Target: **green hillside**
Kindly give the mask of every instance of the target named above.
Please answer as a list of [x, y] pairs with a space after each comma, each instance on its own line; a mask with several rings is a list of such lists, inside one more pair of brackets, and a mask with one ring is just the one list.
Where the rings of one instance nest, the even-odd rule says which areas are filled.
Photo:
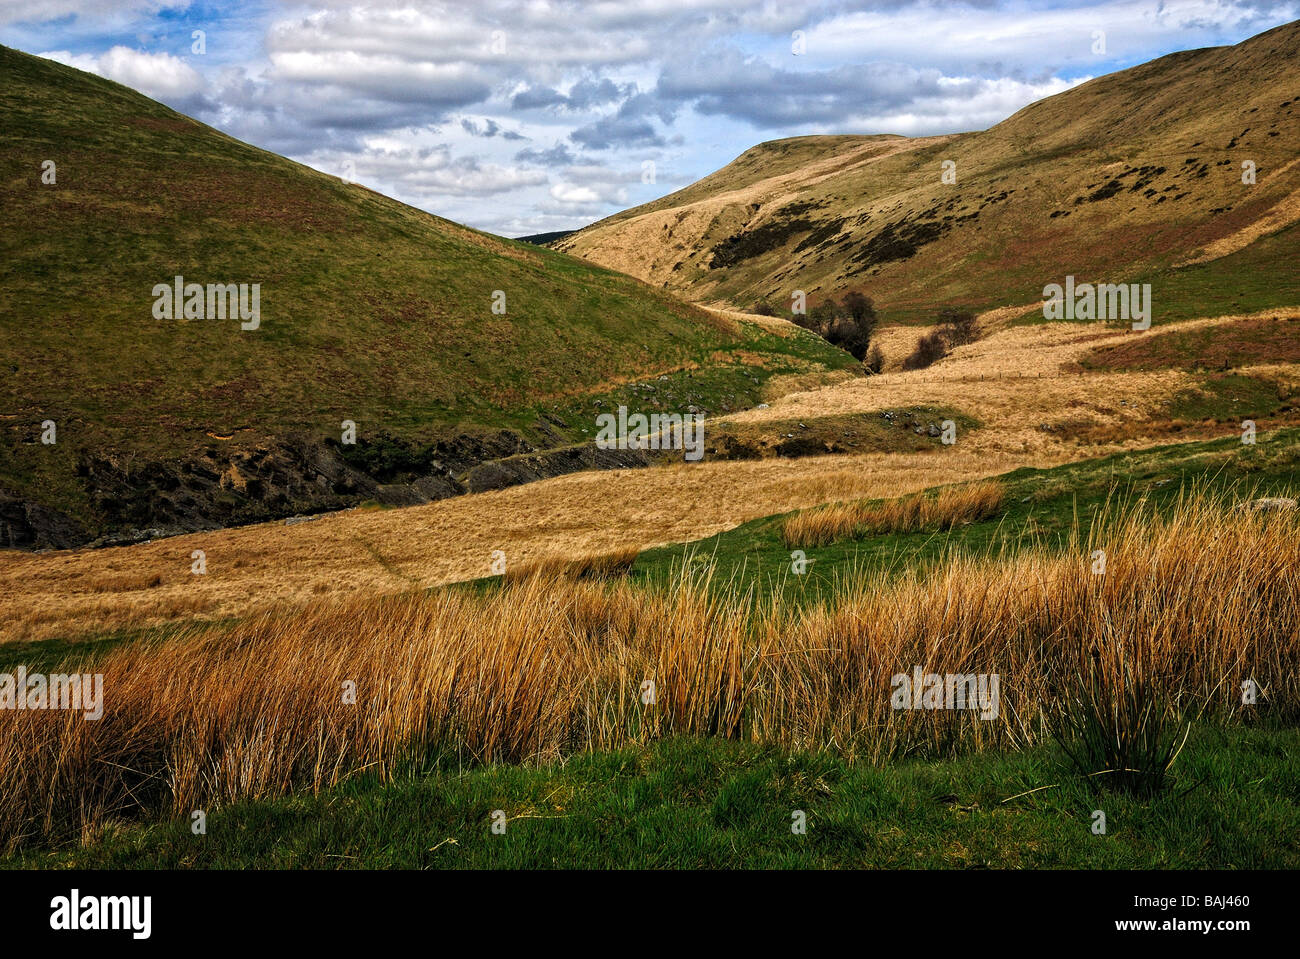
[[[116, 83], [0, 46], [0, 324], [5, 344], [0, 376], [0, 545], [66, 545], [119, 529], [210, 526], [343, 505], [375, 493], [375, 484], [437, 472], [437, 483], [415, 497], [457, 492], [457, 475], [478, 460], [579, 441], [593, 428], [596, 400], [632, 380], [672, 373], [691, 382], [677, 398], [711, 409], [755, 403], [760, 384], [777, 373], [846, 366], [849, 358], [807, 337], [788, 338], [723, 323], [635, 280], [549, 250], [479, 233], [233, 139]], [[198, 284], [260, 284], [260, 326], [245, 331], [237, 319], [157, 319], [153, 291], [178, 275]], [[344, 419], [356, 422], [359, 452], [335, 449]], [[40, 442], [46, 420], [56, 424], [56, 444]], [[41, 182], [45, 160], [55, 161], [56, 183]], [[383, 460], [384, 476], [367, 476], [365, 466]], [[495, 290], [504, 294], [505, 315], [493, 312]]]

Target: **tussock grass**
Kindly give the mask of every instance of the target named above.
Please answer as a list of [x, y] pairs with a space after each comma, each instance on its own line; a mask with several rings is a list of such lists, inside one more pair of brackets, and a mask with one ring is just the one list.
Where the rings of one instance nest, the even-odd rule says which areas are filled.
[[545, 579], [607, 580], [627, 575], [638, 558], [640, 551], [639, 547], [631, 546], [604, 553], [590, 553], [576, 557], [557, 554], [507, 567], [504, 577], [507, 582], [517, 582], [537, 577]]
[[[489, 593], [434, 591], [321, 605], [251, 618], [224, 630], [197, 628], [166, 641], [118, 646], [95, 662], [105, 684], [104, 718], [94, 723], [67, 711], [3, 711], [0, 721], [0, 840], [5, 846], [93, 837], [116, 819], [180, 815], [233, 801], [330, 787], [362, 771], [387, 779], [448, 753], [469, 761], [543, 761], [682, 734], [772, 743], [795, 749], [834, 749], [850, 759], [876, 760], [919, 752], [1021, 747], [1049, 739], [1091, 669], [1112, 703], [1141, 683], [1155, 702], [1175, 705], [1150, 720], [1175, 723], [1189, 710], [1227, 720], [1247, 709], [1293, 721], [1300, 712], [1300, 520], [1295, 513], [1245, 512], [1204, 496], [1188, 497], [1164, 519], [1139, 502], [1108, 513], [1063, 553], [1036, 548], [995, 560], [955, 554], [935, 566], [898, 575], [863, 574], [826, 605], [800, 609], [779, 598], [724, 589], [684, 573], [672, 589], [645, 592], [625, 582], [555, 581], [537, 575]], [[918, 666], [928, 673], [987, 673], [1001, 676], [999, 715], [986, 721], [973, 711], [891, 709], [891, 677]], [[1243, 707], [1238, 686], [1248, 677], [1259, 685], [1260, 704]], [[1089, 557], [1096, 548], [1108, 553], [1105, 575], [1093, 574]], [[646, 680], [654, 682], [653, 704], [642, 703]], [[355, 682], [355, 704], [343, 694]]]
[[111, 573], [88, 578], [83, 587], [89, 592], [102, 592], [113, 593], [146, 590], [161, 586], [164, 578], [158, 573], [132, 573], [114, 574]]
[[866, 535], [914, 532], [929, 529], [947, 530], [964, 523], [978, 521], [996, 514], [1002, 505], [1004, 492], [1001, 485], [994, 480], [941, 490], [935, 497], [921, 494], [889, 500], [881, 504], [859, 502], [839, 503], [798, 513], [784, 521], [782, 528], [782, 540], [788, 548], [820, 547], [845, 539], [859, 538]]

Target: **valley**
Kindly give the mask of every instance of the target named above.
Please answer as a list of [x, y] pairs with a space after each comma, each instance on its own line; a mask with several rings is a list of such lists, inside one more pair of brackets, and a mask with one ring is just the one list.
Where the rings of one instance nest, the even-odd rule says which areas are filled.
[[[639, 468], [579, 472], [502, 490], [465, 495], [421, 506], [355, 509], [288, 526], [281, 522], [164, 538], [143, 545], [29, 555], [0, 553], [0, 634], [10, 641], [80, 638], [98, 631], [147, 627], [194, 618], [218, 620], [264, 612], [281, 604], [438, 586], [487, 576], [492, 551], [503, 550], [509, 564], [703, 539], [760, 516], [862, 497], [888, 497], [1030, 467], [1042, 468], [1175, 441], [1239, 436], [1241, 420], [1251, 418], [1265, 431], [1300, 424], [1300, 364], [1262, 362], [1233, 368], [1249, 389], [1224, 394], [1191, 355], [1186, 367], [1088, 369], [1089, 358], [1160, 343], [1157, 337], [1200, 333], [1228, 338], [1242, 325], [1260, 326], [1290, 340], [1300, 334], [1300, 307], [1249, 317], [1216, 317], [1143, 333], [1101, 324], [1045, 324], [1004, 327], [925, 370], [860, 377], [771, 397], [764, 407], [706, 419], [702, 427], [706, 446], [718, 435], [746, 435], [754, 446], [777, 446], [788, 432], [815, 431], [820, 420], [880, 421], [882, 410], [955, 409], [979, 424], [948, 448], [931, 439], [926, 450], [889, 449], [916, 436], [910, 429], [894, 430], [880, 451], [827, 453], [667, 463]], [[199, 548], [210, 558], [206, 576], [190, 574], [190, 554]], [[1204, 395], [1213, 401], [1187, 416], [1178, 398]], [[918, 335], [910, 328], [885, 329], [880, 336], [886, 344]], [[832, 439], [843, 440], [843, 421]]]
[[[978, 132], [813, 134], [767, 141], [677, 191], [586, 225], [513, 240], [462, 225], [238, 140], [105, 77], [0, 46], [0, 294], [0, 711], [0, 867], [57, 868], [1295, 868], [1300, 862], [1296, 736], [1300, 693], [1300, 21], [1230, 45], [1182, 51], [1074, 84]], [[96, 690], [86, 723], [17, 696], [46, 673]], [[516, 88], [511, 98], [572, 110], [585, 85], [566, 96]], [[499, 130], [463, 117], [460, 132], [490, 140]], [[1113, 837], [1089, 829], [1099, 806], [1112, 816]], [[57, 179], [36, 160], [58, 154]]]

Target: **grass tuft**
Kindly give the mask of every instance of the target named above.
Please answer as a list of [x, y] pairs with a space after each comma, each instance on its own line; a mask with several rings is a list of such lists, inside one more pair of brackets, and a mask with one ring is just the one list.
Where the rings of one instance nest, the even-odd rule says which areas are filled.
[[789, 549], [826, 546], [842, 540], [859, 538], [870, 535], [906, 533], [928, 530], [949, 530], [960, 525], [989, 518], [1000, 510], [1003, 502], [1003, 488], [995, 480], [942, 489], [936, 496], [918, 494], [877, 503], [867, 502], [840, 503], [801, 512], [789, 517], [782, 526], [782, 540]]

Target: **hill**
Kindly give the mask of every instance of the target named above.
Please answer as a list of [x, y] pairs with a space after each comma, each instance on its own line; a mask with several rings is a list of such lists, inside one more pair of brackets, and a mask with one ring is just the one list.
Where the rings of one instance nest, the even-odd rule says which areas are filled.
[[[1300, 167], [1293, 150], [1300, 137], [1300, 21], [1231, 46], [1182, 52], [1087, 82], [1029, 106], [987, 131], [935, 137], [805, 137], [760, 144], [720, 171], [677, 193], [598, 222], [556, 243], [555, 247], [630, 273], [693, 300], [750, 308], [761, 298], [788, 307], [792, 290], [803, 289], [813, 302], [854, 289], [869, 293], [892, 321], [926, 321], [945, 305], [987, 309], [1040, 302], [1044, 285], [1071, 274], [1083, 281], [1151, 281], [1157, 320], [1166, 306], [1187, 315], [1212, 315], [1196, 302], [1222, 295], [1225, 313], [1300, 303], [1300, 282], [1294, 270], [1277, 273], [1278, 250], [1256, 248], [1269, 235], [1284, 246], [1281, 262], [1293, 262], [1300, 242]], [[1233, 279], [1208, 283], [1206, 265], [1234, 255]], [[1270, 274], [1266, 290], [1243, 279], [1253, 272]], [[1243, 184], [1243, 163], [1254, 163], [1255, 183]]]
[[[656, 378], [657, 393], [636, 392], [639, 408], [727, 410], [751, 405], [770, 376], [847, 366], [849, 358], [808, 336], [787, 336], [690, 307], [635, 280], [556, 252], [474, 231], [243, 143], [108, 80], [0, 47], [0, 327], [6, 346], [0, 374], [0, 546], [67, 546], [106, 536], [126, 539], [332, 509], [371, 499], [394, 503], [427, 501], [473, 488], [466, 475], [482, 462], [580, 442], [595, 433], [594, 414], [643, 379]], [[167, 305], [176, 276], [203, 287], [200, 295]], [[225, 288], [242, 284], [247, 317], [234, 317]], [[594, 463], [588, 452], [539, 467], [545, 472]], [[344, 443], [344, 420], [356, 423], [356, 444]]]
[[515, 239], [521, 242], [525, 242], [535, 245], [545, 245], [554, 243], [570, 235], [576, 231], [570, 230], [564, 230], [516, 237]]

